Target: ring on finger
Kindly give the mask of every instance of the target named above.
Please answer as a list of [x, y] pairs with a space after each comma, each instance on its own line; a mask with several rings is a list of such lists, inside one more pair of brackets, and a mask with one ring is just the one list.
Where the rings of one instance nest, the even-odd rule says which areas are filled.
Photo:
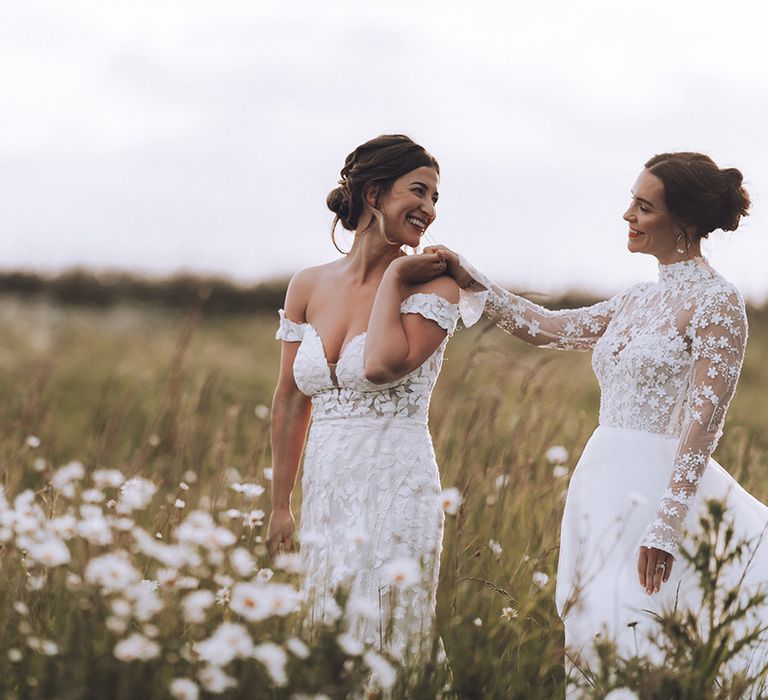
[[656, 564], [655, 568], [658, 569], [665, 570], [667, 565], [663, 562], [660, 562]]

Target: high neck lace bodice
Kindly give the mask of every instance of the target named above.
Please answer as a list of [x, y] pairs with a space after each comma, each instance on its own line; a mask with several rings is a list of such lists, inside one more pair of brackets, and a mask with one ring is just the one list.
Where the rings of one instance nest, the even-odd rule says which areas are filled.
[[708, 460], [721, 434], [725, 414], [740, 372], [747, 335], [747, 324], [743, 301], [738, 291], [702, 258], [659, 266], [658, 281], [638, 284], [609, 300], [581, 309], [550, 311], [503, 289], [462, 259], [462, 265], [487, 289], [473, 300], [462, 299], [464, 305], [476, 309], [479, 298], [487, 315], [505, 330], [535, 345], [572, 350], [593, 350], [592, 365], [601, 387], [600, 424], [608, 426], [678, 438], [679, 446], [668, 490], [642, 544], [675, 553], [683, 520]]
[[717, 274], [704, 257], [697, 257], [691, 259], [673, 263], [666, 264], [658, 263], [658, 281], [660, 285], [668, 285], [673, 286], [678, 285], [693, 284], [713, 279]]

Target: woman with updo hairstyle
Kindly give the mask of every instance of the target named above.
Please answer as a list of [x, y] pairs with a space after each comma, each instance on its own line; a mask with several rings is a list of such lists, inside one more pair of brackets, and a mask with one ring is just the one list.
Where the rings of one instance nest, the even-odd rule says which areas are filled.
[[694, 151], [656, 155], [645, 163], [645, 168], [663, 183], [666, 204], [670, 212], [683, 224], [686, 231], [690, 228], [692, 239], [685, 238], [685, 244], [697, 243], [715, 230], [736, 231], [742, 217], [748, 215], [751, 199], [742, 184], [744, 175], [736, 168], [720, 169], [710, 157]]
[[426, 421], [430, 395], [441, 366], [444, 349], [458, 319], [458, 284], [449, 276], [440, 276], [446, 265], [437, 254], [407, 255], [402, 248], [416, 249], [436, 215], [440, 169], [435, 158], [405, 135], [384, 135], [364, 143], [347, 156], [338, 186], [326, 198], [334, 217], [332, 231], [338, 222], [355, 234], [351, 249], [337, 260], [298, 272], [290, 282], [276, 338], [283, 340], [280, 372], [272, 406], [273, 484], [267, 548], [272, 556], [294, 547], [293, 489], [303, 453], [301, 521], [298, 539], [309, 617], [316, 624], [335, 620], [338, 615], [337, 593], [347, 600], [345, 628], [365, 645], [417, 664], [433, 648], [432, 631], [443, 531], [440, 480]]
[[[330, 192], [327, 198], [327, 206], [335, 215], [332, 226], [332, 239], [339, 252], [346, 254], [336, 246], [335, 231], [338, 221], [350, 232], [358, 229], [361, 217], [366, 214], [372, 214], [359, 232], [364, 234], [375, 223], [379, 225], [379, 232], [386, 238], [379, 212], [376, 206], [377, 202], [388, 194], [397, 178], [420, 167], [432, 168], [439, 177], [439, 166], [435, 158], [407, 137], [400, 135], [385, 135], [364, 143], [347, 156], [338, 186]], [[372, 202], [366, 200], [365, 189], [373, 190], [376, 194]], [[401, 245], [392, 240], [389, 245]]]
[[[739, 588], [743, 596], [754, 594], [768, 579], [768, 545], [760, 542], [768, 526], [768, 508], [748, 494], [711, 456], [722, 433], [726, 412], [737, 385], [747, 341], [747, 320], [742, 296], [701, 254], [700, 241], [719, 229], [734, 231], [749, 210], [750, 200], [739, 169], [720, 169], [710, 157], [699, 153], [682, 152], [659, 154], [648, 160], [633, 186], [630, 204], [623, 217], [627, 224], [628, 251], [653, 255], [658, 261], [658, 279], [634, 285], [610, 299], [585, 308], [550, 311], [506, 290], [443, 245], [426, 249], [441, 256], [462, 289], [462, 306], [470, 323], [484, 313], [503, 330], [528, 343], [542, 347], [592, 352], [592, 364], [601, 388], [599, 423], [573, 472], [563, 513], [556, 593], [557, 609], [564, 622], [570, 696], [594, 696], [593, 683], [601, 667], [596, 642], [614, 641], [618, 654], [626, 658], [638, 655], [660, 662], [656, 615], [675, 607], [700, 611], [702, 596], [697, 575], [679, 553], [702, 528], [700, 520], [711, 498], [723, 502], [734, 527], [734, 541], [750, 540], [750, 552], [719, 576], [725, 591]], [[768, 663], [768, 640], [755, 639], [730, 661], [729, 670], [751, 672]], [[735, 640], [760, 621], [756, 615], [734, 622]]]

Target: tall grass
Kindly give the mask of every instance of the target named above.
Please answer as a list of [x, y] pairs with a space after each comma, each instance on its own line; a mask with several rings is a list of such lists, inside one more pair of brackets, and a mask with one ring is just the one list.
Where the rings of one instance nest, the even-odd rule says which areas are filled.
[[[135, 514], [137, 524], [161, 542], [171, 541], [186, 513], [198, 509], [217, 516], [230, 509], [269, 511], [267, 494], [249, 505], [230, 486], [237, 481], [267, 484], [264, 469], [270, 466], [267, 411], [277, 371], [280, 344], [273, 340], [276, 317], [244, 314], [221, 317], [123, 304], [103, 310], [7, 298], [0, 301], [0, 479], [9, 500], [29, 487], [51, 515], [73, 507], [47, 483], [60, 465], [79, 459], [89, 473], [98, 468], [113, 468], [154, 481], [159, 490], [149, 507]], [[447, 521], [439, 587], [437, 625], [448, 656], [453, 692], [464, 698], [555, 698], [564, 696], [562, 629], [553, 604], [560, 521], [568, 474], [597, 421], [598, 391], [586, 354], [533, 350], [491, 328], [460, 330], [451, 341], [431, 407], [430, 422], [444, 486], [457, 486], [464, 496], [460, 511]], [[111, 613], [103, 595], [85, 585], [75, 585], [65, 569], [82, 574], [88, 560], [108, 548], [72, 546], [72, 562], [47, 572], [31, 567], [9, 544], [0, 544], [0, 689], [7, 698], [167, 697], [174, 676], [193, 672], [187, 646], [203, 639], [203, 630], [179, 620], [178, 592], [163, 590], [164, 610], [148, 622], [132, 621], [128, 631], [114, 632], [105, 622]], [[744, 371], [717, 457], [757, 498], [768, 499], [768, 439], [762, 430], [768, 411], [768, 320], [755, 313]], [[361, 671], [362, 661], [335, 646], [332, 631], [318, 641], [308, 661], [289, 655], [287, 688], [276, 688], [264, 666], [237, 661], [233, 670], [243, 683], [225, 697], [289, 697], [296, 691], [342, 698]], [[145, 631], [163, 647], [159, 656], [144, 662], [118, 662], [112, 651], [131, 629]], [[255, 568], [267, 567], [260, 525], [233, 527], [239, 541], [256, 557]], [[427, 670], [411, 680], [408, 697], [435, 697], [445, 680]], [[205, 565], [205, 575], [231, 585], [242, 578], [228, 561]], [[266, 639], [284, 639], [291, 623], [282, 617], [256, 629]], [[39, 648], [41, 638], [55, 643], [58, 651], [49, 657]], [[209, 633], [225, 616], [219, 611], [207, 621]], [[144, 575], [155, 578], [158, 568], [147, 560]], [[553, 446], [564, 446], [568, 458], [549, 452]], [[293, 581], [290, 574], [277, 572], [275, 580]]]

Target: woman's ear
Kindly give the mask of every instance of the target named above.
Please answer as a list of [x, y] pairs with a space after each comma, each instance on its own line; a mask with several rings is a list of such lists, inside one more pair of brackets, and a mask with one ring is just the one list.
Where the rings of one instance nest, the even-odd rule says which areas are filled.
[[377, 184], [373, 183], [368, 183], [365, 187], [364, 192], [365, 200], [370, 207], [376, 209], [378, 204], [379, 188]]

